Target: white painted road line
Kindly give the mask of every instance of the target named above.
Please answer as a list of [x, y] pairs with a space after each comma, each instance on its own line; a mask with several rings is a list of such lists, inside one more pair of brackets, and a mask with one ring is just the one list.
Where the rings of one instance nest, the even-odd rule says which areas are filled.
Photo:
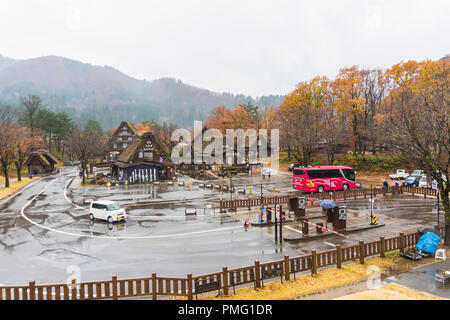
[[324, 241], [324, 243], [331, 246], [335, 247], [337, 246], [333, 244], [328, 242]]
[[293, 228], [289, 226], [285, 226], [286, 228], [299, 233], [303, 235], [303, 232]]
[[[21, 210], [21, 214], [23, 218], [32, 224], [42, 229], [70, 236], [89, 238], [106, 239], [128, 240], [139, 239], [158, 239], [196, 235], [210, 233], [214, 233], [222, 231], [229, 231], [233, 230], [240, 229], [244, 232], [242, 226], [231, 227], [218, 229], [206, 230], [192, 232], [175, 234], [164, 235], [150, 236], [131, 236], [127, 237], [121, 236], [97, 236], [91, 235], [81, 234], [59, 230], [44, 226], [37, 223], [26, 216], [24, 211], [35, 199], [47, 190], [49, 186], [61, 178], [56, 178], [58, 179], [53, 180], [43, 189], [30, 200]], [[72, 203], [67, 197], [66, 199], [71, 203]], [[79, 208], [86, 209], [81, 207], [74, 205]], [[67, 184], [65, 189], [66, 191]]]

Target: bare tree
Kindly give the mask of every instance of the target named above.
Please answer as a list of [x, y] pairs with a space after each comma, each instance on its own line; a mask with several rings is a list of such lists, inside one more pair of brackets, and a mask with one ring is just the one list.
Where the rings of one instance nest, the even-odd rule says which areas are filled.
[[15, 117], [15, 112], [11, 106], [4, 105], [0, 104], [0, 158], [1, 170], [5, 178], [5, 187], [10, 187], [9, 174], [9, 170], [12, 163], [13, 163], [16, 139], [15, 131], [16, 127], [14, 123]]
[[93, 125], [94, 121], [89, 121], [87, 125], [83, 129], [77, 128], [74, 129], [69, 139], [69, 143], [72, 150], [74, 154], [81, 163], [82, 175], [82, 179], [83, 185], [86, 181], [86, 175], [88, 171], [88, 166], [90, 162], [96, 160], [94, 159], [100, 158], [104, 155], [106, 146], [106, 138], [101, 130], [99, 125], [95, 124]]
[[44, 106], [40, 97], [36, 95], [29, 95], [24, 97], [20, 97], [21, 104], [25, 107], [22, 118], [21, 117], [20, 122], [30, 128], [31, 134], [33, 136], [35, 132], [36, 126], [36, 122], [38, 118], [39, 111], [46, 107]]

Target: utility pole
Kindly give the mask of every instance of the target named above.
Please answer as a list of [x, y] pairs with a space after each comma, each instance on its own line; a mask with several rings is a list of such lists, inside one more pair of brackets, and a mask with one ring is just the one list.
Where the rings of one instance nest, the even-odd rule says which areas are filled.
[[277, 221], [277, 215], [276, 206], [275, 209], [274, 215], [275, 223], [275, 243], [278, 243], [278, 236]]

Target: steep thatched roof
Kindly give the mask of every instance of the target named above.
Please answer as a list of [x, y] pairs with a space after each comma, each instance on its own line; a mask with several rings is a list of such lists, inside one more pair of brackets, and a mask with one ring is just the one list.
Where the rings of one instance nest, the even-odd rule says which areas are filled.
[[120, 155], [117, 160], [121, 162], [132, 162], [135, 158], [137, 154], [147, 140], [151, 141], [153, 146], [157, 149], [158, 153], [167, 161], [169, 158], [165, 151], [164, 151], [159, 143], [151, 132], [147, 132], [140, 136], [136, 137], [127, 147]]
[[50, 153], [44, 150], [38, 150], [40, 151], [36, 151], [32, 152], [29, 154], [27, 159], [24, 164], [26, 165], [35, 157], [37, 157], [43, 165], [47, 166], [51, 164], [51, 163], [56, 164], [59, 162], [57, 158], [56, 158]]

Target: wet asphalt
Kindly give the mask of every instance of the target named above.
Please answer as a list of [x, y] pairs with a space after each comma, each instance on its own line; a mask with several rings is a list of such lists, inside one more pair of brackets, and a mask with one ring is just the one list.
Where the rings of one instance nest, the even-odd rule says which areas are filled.
[[[180, 178], [185, 182], [185, 186], [163, 184], [132, 186], [72, 188], [65, 190], [70, 181], [77, 175], [76, 169], [64, 168], [61, 173], [38, 180], [9, 201], [0, 205], [0, 283], [5, 285], [22, 284], [34, 280], [38, 283], [65, 283], [74, 268], [79, 268], [82, 281], [105, 280], [116, 274], [120, 278], [147, 277], [154, 271], [161, 276], [185, 276], [189, 272], [196, 275], [220, 271], [224, 265], [230, 268], [252, 265], [256, 259], [263, 262], [279, 259], [286, 255], [292, 256], [308, 253], [313, 249], [320, 251], [332, 248], [337, 244], [351, 244], [357, 241], [378, 239], [381, 235], [394, 236], [401, 232], [415, 231], [418, 227], [434, 225], [436, 220], [436, 200], [407, 196], [389, 196], [375, 201], [375, 211], [386, 226], [377, 229], [351, 234], [350, 239], [334, 236], [308, 242], [275, 244], [273, 228], [252, 227], [245, 231], [242, 224], [246, 218], [258, 219], [259, 214], [257, 210], [220, 214], [218, 209], [204, 207], [218, 204], [220, 198], [231, 199], [231, 193], [199, 187], [199, 181], [186, 177]], [[292, 192], [291, 176], [279, 173], [266, 180], [259, 177], [232, 177], [232, 185], [246, 189], [246, 195], [232, 194], [233, 198], [248, 198], [251, 188], [253, 197], [259, 196], [262, 183], [264, 196], [273, 195], [275, 186], [278, 195]], [[128, 218], [126, 222], [111, 225], [102, 221], [89, 222], [87, 206], [83, 202], [88, 199], [115, 200], [127, 209]], [[348, 200], [348, 224], [365, 225], [369, 223], [369, 199]], [[300, 230], [298, 223], [292, 223], [282, 230], [284, 235], [297, 233], [295, 229]], [[197, 208], [197, 216], [186, 217], [185, 208]], [[204, 183], [229, 185], [229, 179], [220, 179]], [[307, 214], [320, 214], [320, 208], [308, 208]]]

